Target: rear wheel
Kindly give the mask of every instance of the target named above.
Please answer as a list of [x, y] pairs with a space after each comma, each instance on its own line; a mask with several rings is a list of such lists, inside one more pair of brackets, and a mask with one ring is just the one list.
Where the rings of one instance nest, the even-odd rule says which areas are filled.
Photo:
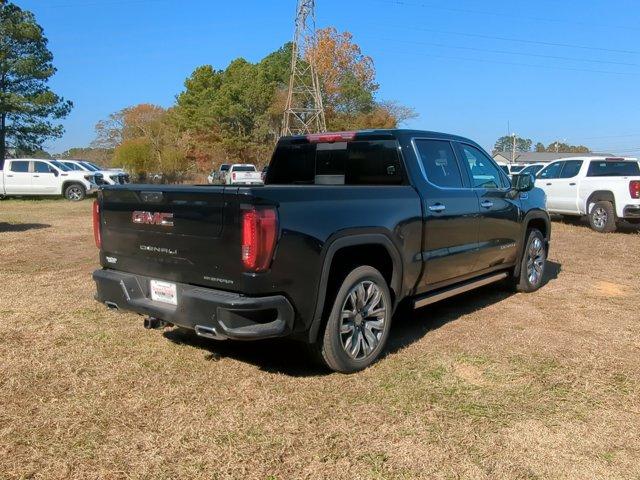
[[392, 311], [391, 297], [387, 283], [379, 271], [370, 266], [360, 266], [347, 275], [336, 296], [323, 333], [318, 340], [316, 348], [323, 363], [334, 371], [349, 373], [361, 370], [369, 366], [379, 357], [385, 346], [389, 334]]
[[524, 248], [519, 271], [519, 276], [513, 279], [511, 285], [514, 290], [521, 292], [532, 292], [538, 290], [542, 285], [547, 255], [547, 246], [544, 237], [540, 231], [536, 229], [530, 229], [527, 234], [527, 241]]
[[66, 186], [64, 194], [66, 199], [73, 201], [80, 201], [84, 199], [86, 195], [86, 191], [83, 185], [77, 183], [73, 183]]
[[598, 201], [593, 206], [589, 214], [589, 222], [592, 229], [598, 232], [604, 233], [613, 232], [616, 230], [616, 222], [614, 206], [610, 201]]

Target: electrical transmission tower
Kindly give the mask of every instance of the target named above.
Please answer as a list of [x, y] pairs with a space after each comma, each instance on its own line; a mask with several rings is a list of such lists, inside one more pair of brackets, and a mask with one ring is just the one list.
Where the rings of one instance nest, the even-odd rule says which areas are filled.
[[315, 17], [315, 0], [298, 0], [296, 14], [294, 39], [292, 53], [290, 81], [286, 106], [283, 121], [282, 135], [299, 135], [326, 131], [325, 118], [319, 81], [314, 58], [316, 42]]

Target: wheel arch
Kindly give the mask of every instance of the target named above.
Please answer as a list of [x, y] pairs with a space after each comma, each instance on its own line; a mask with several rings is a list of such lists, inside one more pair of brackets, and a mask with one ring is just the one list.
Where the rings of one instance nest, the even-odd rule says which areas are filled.
[[590, 205], [592, 205], [599, 201], [610, 201], [613, 205], [615, 213], [616, 211], [616, 207], [615, 196], [613, 192], [608, 190], [598, 190], [591, 193], [591, 195], [587, 198], [585, 206], [585, 214], [589, 216], [590, 210]]
[[[325, 308], [332, 295], [333, 286], [332, 281], [338, 279], [348, 269], [349, 271], [360, 265], [370, 265], [379, 270], [387, 282], [392, 296], [394, 308], [401, 299], [403, 271], [403, 267], [400, 253], [388, 234], [380, 232], [346, 232], [334, 236], [325, 244], [323, 256], [321, 273], [313, 319], [309, 331], [309, 342], [313, 344], [316, 340], [324, 319]], [[375, 258], [371, 258], [371, 254], [375, 254]], [[341, 264], [346, 258], [348, 262]], [[363, 263], [365, 257], [367, 261]]]
[[514, 277], [518, 277], [520, 273], [522, 255], [527, 241], [527, 233], [531, 228], [535, 228], [541, 231], [547, 245], [547, 249], [550, 241], [551, 229], [551, 222], [548, 213], [542, 210], [533, 210], [526, 214], [522, 223], [523, 227], [521, 235], [521, 240], [519, 245], [517, 258], [518, 260], [514, 269]]

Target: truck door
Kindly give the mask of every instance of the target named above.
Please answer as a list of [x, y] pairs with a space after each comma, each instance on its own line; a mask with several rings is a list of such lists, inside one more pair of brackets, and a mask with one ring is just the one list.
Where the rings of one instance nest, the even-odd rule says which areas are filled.
[[29, 160], [7, 160], [5, 164], [4, 174], [5, 192], [8, 195], [27, 195], [31, 193], [31, 174], [29, 171]]
[[32, 194], [37, 195], [50, 195], [58, 193], [59, 185], [57, 170], [46, 162], [42, 161], [33, 161], [32, 186]]
[[558, 186], [559, 186], [558, 179], [564, 163], [564, 161], [558, 161], [550, 164], [541, 171], [536, 182], [536, 187], [543, 189], [547, 197], [547, 207], [549, 211], [558, 211], [560, 193]]
[[519, 195], [514, 199], [509, 197], [511, 186], [510, 181], [493, 160], [480, 149], [472, 145], [463, 143], [456, 143], [460, 157], [468, 173], [472, 187], [478, 198], [480, 217], [478, 240], [478, 254], [475, 270], [478, 271], [516, 262], [517, 253], [517, 245], [521, 241], [520, 202]]
[[476, 262], [478, 241], [479, 211], [478, 200], [474, 191], [470, 188], [467, 177], [463, 174], [451, 141], [423, 138], [417, 138], [412, 141], [422, 174], [422, 178], [417, 178], [415, 182], [424, 203], [423, 253], [424, 271], [418, 286], [418, 293], [452, 282], [457, 278], [473, 272], [473, 267]]
[[561, 212], [572, 213], [579, 213], [578, 206], [578, 183], [577, 176], [581, 169], [583, 162], [582, 160], [565, 160], [557, 179], [553, 180], [552, 192], [554, 197], [554, 208]]

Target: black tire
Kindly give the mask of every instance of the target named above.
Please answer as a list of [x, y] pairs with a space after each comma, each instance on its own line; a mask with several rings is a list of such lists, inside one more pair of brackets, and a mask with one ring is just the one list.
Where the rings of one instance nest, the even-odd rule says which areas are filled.
[[615, 210], [611, 201], [598, 201], [593, 206], [588, 216], [590, 227], [595, 231], [602, 233], [614, 232], [617, 228]]
[[[389, 334], [393, 307], [388, 285], [379, 271], [371, 266], [360, 266], [349, 273], [343, 282], [334, 299], [332, 308], [326, 321], [324, 331], [320, 332], [317, 342], [314, 346], [316, 355], [329, 369], [343, 373], [350, 373], [362, 370], [376, 361], [385, 347]], [[343, 310], [353, 311], [353, 317], [343, 319]], [[365, 304], [361, 305], [362, 290], [358, 291], [360, 285], [364, 288]], [[346, 351], [353, 345], [357, 345], [352, 351], [358, 350], [355, 355]], [[347, 331], [340, 333], [343, 327], [347, 329], [352, 326], [351, 334]], [[367, 315], [373, 311], [377, 315]], [[375, 289], [368, 290], [374, 284]], [[379, 293], [379, 300], [375, 300]]]
[[71, 183], [65, 187], [64, 195], [67, 200], [74, 201], [80, 201], [84, 199], [86, 195], [86, 189], [82, 184], [78, 183]]
[[[546, 264], [547, 254], [547, 245], [541, 232], [537, 229], [529, 229], [527, 232], [525, 247], [523, 250], [520, 265], [519, 276], [512, 278], [510, 288], [516, 291], [528, 293], [536, 291], [542, 286]], [[542, 249], [538, 253], [538, 248]]]

